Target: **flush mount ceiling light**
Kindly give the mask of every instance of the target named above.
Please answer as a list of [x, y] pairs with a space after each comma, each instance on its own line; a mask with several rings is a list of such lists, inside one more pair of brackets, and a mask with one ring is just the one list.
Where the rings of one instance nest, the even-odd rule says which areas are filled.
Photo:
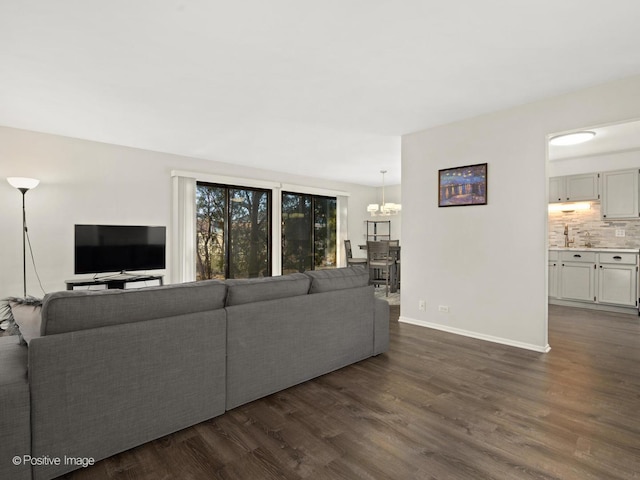
[[564, 146], [580, 144], [593, 139], [596, 134], [592, 131], [580, 131], [571, 133], [559, 135], [552, 137], [549, 141], [550, 144], [556, 146]]

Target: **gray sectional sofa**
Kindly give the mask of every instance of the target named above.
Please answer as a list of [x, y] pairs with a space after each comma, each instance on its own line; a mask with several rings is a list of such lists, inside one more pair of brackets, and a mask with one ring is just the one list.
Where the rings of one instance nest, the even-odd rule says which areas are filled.
[[96, 461], [211, 418], [243, 404], [386, 351], [389, 343], [388, 303], [374, 298], [373, 287], [368, 285], [368, 272], [360, 266], [259, 279], [197, 282], [129, 290], [55, 292], [46, 296], [42, 305], [40, 336], [29, 340], [28, 346], [17, 343], [16, 337], [0, 337], [0, 478], [48, 480], [80, 467], [82, 459], [91, 458]]

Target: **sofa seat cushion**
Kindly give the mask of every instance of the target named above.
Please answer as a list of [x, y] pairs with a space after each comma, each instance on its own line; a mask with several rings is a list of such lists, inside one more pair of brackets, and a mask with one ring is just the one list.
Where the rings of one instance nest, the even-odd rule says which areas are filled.
[[145, 288], [132, 290], [62, 291], [46, 295], [43, 302], [41, 335], [49, 335], [113, 325], [151, 320], [207, 311], [224, 308], [224, 300], [226, 296], [226, 285], [217, 279]]
[[309, 271], [304, 274], [311, 278], [311, 284], [310, 293], [319, 293], [337, 290], [367, 286], [369, 283], [369, 274], [368, 270], [361, 266], [354, 266], [352, 267]]
[[294, 274], [272, 277], [245, 279], [230, 279], [225, 282], [228, 289], [226, 302], [226, 306], [231, 306], [262, 301], [279, 299], [283, 298], [309, 294], [310, 278], [302, 273], [294, 273]]

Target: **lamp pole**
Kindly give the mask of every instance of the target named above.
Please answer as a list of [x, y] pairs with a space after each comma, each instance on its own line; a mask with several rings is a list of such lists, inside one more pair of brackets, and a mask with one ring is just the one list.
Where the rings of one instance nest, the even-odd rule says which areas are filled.
[[20, 191], [22, 195], [22, 214], [23, 223], [22, 227], [23, 241], [23, 294], [25, 299], [27, 297], [26, 264], [26, 248], [27, 226], [26, 219], [25, 196], [27, 191], [35, 187], [39, 184], [39, 180], [31, 178], [21, 177], [8, 177], [7, 180], [9, 184]]
[[27, 298], [26, 279], [26, 242], [27, 226], [26, 219], [25, 196], [28, 188], [21, 187], [17, 189], [22, 193], [22, 204], [23, 230], [22, 228], [23, 244], [23, 298]]

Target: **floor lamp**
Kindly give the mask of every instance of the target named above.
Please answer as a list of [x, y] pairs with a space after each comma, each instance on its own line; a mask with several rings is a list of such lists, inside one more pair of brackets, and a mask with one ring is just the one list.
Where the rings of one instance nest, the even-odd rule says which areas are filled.
[[26, 221], [25, 198], [26, 192], [31, 189], [36, 187], [39, 183], [39, 180], [31, 178], [21, 177], [8, 177], [7, 180], [10, 185], [19, 190], [22, 194], [23, 227], [23, 284], [24, 298], [27, 299], [26, 278], [26, 247], [27, 225]]

